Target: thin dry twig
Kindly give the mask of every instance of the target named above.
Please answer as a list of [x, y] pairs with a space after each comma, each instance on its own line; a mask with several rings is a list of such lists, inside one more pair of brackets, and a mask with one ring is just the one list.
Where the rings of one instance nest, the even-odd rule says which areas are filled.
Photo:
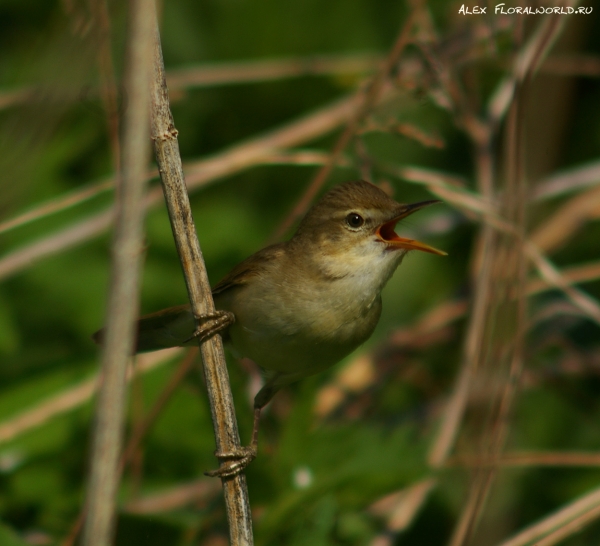
[[535, 546], [553, 546], [558, 543], [578, 532], [591, 523], [600, 518], [600, 505], [589, 510], [567, 523], [563, 525], [536, 542]]
[[352, 94], [315, 111], [310, 114], [284, 126], [233, 146], [220, 153], [202, 160], [188, 164], [185, 171], [187, 184], [192, 189], [213, 180], [227, 176], [270, 160], [273, 156], [283, 150], [318, 137], [332, 131], [347, 121], [355, 110], [358, 98]]
[[53, 214], [67, 210], [89, 200], [114, 187], [114, 178], [98, 183], [94, 183], [77, 190], [62, 195], [55, 199], [50, 200], [34, 207], [29, 210], [1, 223], [0, 224], [0, 234], [5, 233], [11, 230], [47, 217]]
[[148, 85], [151, 73], [152, 29], [154, 21], [153, 0], [138, 0], [132, 4], [130, 14], [131, 28], [127, 52], [127, 66], [125, 76], [125, 87], [131, 100], [124, 117], [123, 158], [123, 169], [117, 200], [117, 212], [113, 253], [112, 277], [109, 294], [107, 324], [102, 353], [102, 379], [97, 406], [91, 460], [90, 478], [86, 500], [87, 515], [83, 531], [83, 545], [88, 546], [104, 546], [112, 542], [116, 496], [119, 481], [118, 460], [121, 447], [125, 407], [126, 372], [134, 341], [134, 326], [138, 305], [138, 285], [143, 244], [143, 215], [142, 197], [145, 189], [145, 173], [149, 157], [149, 123], [148, 110], [149, 104]]
[[157, 514], [175, 510], [184, 506], [204, 500], [205, 501], [214, 497], [218, 494], [219, 490], [218, 481], [202, 479], [197, 481], [169, 488], [168, 490], [163, 491], [149, 495], [128, 502], [123, 506], [124, 511], [135, 514]]
[[450, 467], [460, 466], [471, 467], [481, 467], [497, 465], [503, 467], [596, 467], [600, 466], [600, 453], [588, 452], [561, 452], [557, 451], [545, 452], [526, 451], [522, 452], [511, 452], [502, 454], [499, 458], [495, 458], [483, 457], [479, 455], [461, 455], [449, 458], [444, 465]]
[[533, 524], [509, 539], [499, 544], [498, 546], [531, 546], [537, 541], [566, 525], [587, 513], [591, 513], [595, 519], [600, 515], [600, 489], [596, 489], [570, 503], [534, 524]]
[[315, 75], [326, 75], [359, 74], [372, 71], [383, 61], [382, 56], [371, 54], [356, 54], [352, 55], [321, 55], [309, 57], [302, 57], [239, 62], [216, 63], [167, 71], [167, 82], [170, 89], [174, 90], [195, 87], [206, 87], [231, 84], [255, 83], [281, 79]]
[[[210, 286], [194, 225], [178, 147], [177, 134], [169, 105], [159, 33], [156, 26], [155, 37], [154, 79], [152, 89], [152, 126], [151, 133], [175, 242], [182, 266], [192, 310], [196, 317], [214, 315], [215, 309]], [[239, 452], [240, 442], [232, 396], [221, 336], [216, 335], [205, 341], [199, 341], [214, 427], [218, 452]], [[241, 473], [231, 477], [222, 478], [231, 544], [235, 546], [251, 546], [253, 542], [251, 514], [245, 475]]]
[[376, 120], [372, 118], [367, 118], [361, 127], [356, 131], [355, 135], [361, 135], [373, 132], [381, 132], [397, 134], [413, 140], [425, 147], [441, 149], [445, 148], [445, 142], [438, 134], [427, 132], [421, 128], [413, 124], [406, 123], [402, 123], [392, 117], [384, 122]]
[[556, 197], [569, 193], [575, 192], [583, 188], [600, 184], [600, 161], [596, 161], [582, 165], [560, 172], [554, 174], [536, 184], [531, 194], [531, 198], [539, 201]]
[[[0, 444], [12, 441], [19, 436], [45, 424], [51, 420], [60, 416], [90, 401], [98, 389], [100, 373], [96, 373], [92, 378], [84, 380], [57, 393], [12, 417], [0, 423]], [[147, 373], [169, 362], [182, 351], [179, 347], [163, 351], [139, 355], [136, 367], [128, 370], [127, 378], [129, 382], [135, 375]]]
[[[265, 60], [251, 60], [239, 62], [230, 62], [203, 64], [167, 71], [167, 84], [172, 91], [182, 91], [186, 89], [265, 82], [269, 81], [308, 76], [318, 76], [357, 75], [375, 71], [384, 59], [380, 54], [358, 53], [357, 54], [323, 55]], [[0, 110], [16, 106], [44, 96], [43, 90], [38, 87], [29, 86], [0, 92]], [[106, 90], [91, 90], [92, 95], [105, 93]]]
[[370, 546], [390, 546], [394, 544], [396, 535], [406, 530], [410, 525], [427, 499], [429, 494], [437, 484], [436, 480], [432, 478], [426, 478], [402, 490], [386, 496], [378, 500], [368, 508], [369, 513], [379, 517], [385, 518], [385, 532], [378, 535], [371, 541]]
[[[588, 282], [600, 279], [600, 262], [596, 261], [576, 266], [571, 266], [563, 268], [560, 272], [560, 276], [570, 284]], [[555, 287], [555, 282], [554, 284], [543, 278], [531, 280], [528, 285], [528, 294], [535, 294]]]
[[[464, 189], [468, 186], [464, 178], [424, 167], [412, 165], [406, 165], [402, 167], [387, 167], [386, 170], [409, 182], [424, 184], [429, 188], [435, 188], [438, 190], [450, 189], [449, 187], [456, 189]], [[469, 208], [466, 202], [464, 207]], [[476, 198], [480, 201], [482, 197]]]
[[0, 279], [7, 278], [32, 265], [44, 258], [58, 253], [75, 246], [105, 231], [111, 226], [114, 216], [114, 211], [112, 207], [107, 210], [101, 212], [37, 240], [7, 254], [0, 259]]
[[531, 240], [546, 253], [555, 251], [568, 242], [588, 221], [597, 217], [600, 213], [600, 185], [576, 195], [563, 204], [531, 234]]
[[546, 282], [563, 291], [569, 300], [587, 316], [600, 325], [600, 304], [592, 297], [572, 285], [569, 281], [541, 252], [531, 241], [525, 241], [524, 246], [525, 253], [535, 266], [542, 277]]

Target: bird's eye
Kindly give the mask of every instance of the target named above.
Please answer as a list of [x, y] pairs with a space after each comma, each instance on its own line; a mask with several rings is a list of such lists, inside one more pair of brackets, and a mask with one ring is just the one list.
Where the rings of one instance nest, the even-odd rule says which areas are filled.
[[363, 217], [357, 213], [353, 212], [350, 212], [346, 217], [346, 222], [348, 226], [354, 229], [356, 229], [362, 226], [365, 222]]

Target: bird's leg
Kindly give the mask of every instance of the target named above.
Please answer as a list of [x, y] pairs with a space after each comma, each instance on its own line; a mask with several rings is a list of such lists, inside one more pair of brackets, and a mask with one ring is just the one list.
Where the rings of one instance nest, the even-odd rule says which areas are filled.
[[242, 446], [234, 450], [225, 452], [219, 451], [215, 451], [215, 456], [223, 461], [232, 461], [216, 470], [205, 472], [206, 476], [225, 478], [235, 476], [244, 470], [257, 456], [258, 433], [261, 411], [264, 406], [271, 400], [280, 387], [274, 385], [275, 381], [269, 380], [258, 393], [254, 400], [254, 415], [253, 428], [250, 446]]
[[237, 449], [226, 452], [215, 451], [215, 456], [221, 460], [226, 461], [231, 461], [230, 463], [215, 470], [205, 472], [206, 476], [225, 478], [236, 476], [246, 468], [257, 456], [258, 438], [258, 431], [261, 411], [261, 407], [254, 407], [254, 418], [251, 442], [249, 446], [241, 446]]
[[209, 339], [235, 322], [235, 316], [232, 312], [220, 310], [217, 310], [213, 313], [194, 316], [198, 322], [203, 322], [203, 324], [197, 326], [192, 336], [191, 336], [182, 343], [185, 344], [196, 338], [201, 342], [203, 342]]

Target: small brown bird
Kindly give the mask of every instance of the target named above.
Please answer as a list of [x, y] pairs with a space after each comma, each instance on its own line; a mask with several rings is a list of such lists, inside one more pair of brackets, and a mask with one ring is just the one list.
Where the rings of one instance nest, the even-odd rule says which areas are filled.
[[[254, 399], [254, 426], [251, 445], [237, 453], [217, 454], [218, 458], [231, 459], [231, 464], [209, 474], [223, 477], [237, 474], [256, 456], [258, 423], [261, 410], [281, 387], [329, 368], [353, 351], [371, 336], [379, 320], [382, 306], [381, 291], [409, 250], [419, 250], [439, 255], [446, 253], [420, 242], [398, 236], [394, 229], [400, 220], [425, 207], [440, 202], [432, 200], [409, 204], [398, 203], [377, 187], [364, 180], [340, 185], [327, 192], [308, 212], [289, 241], [266, 247], [243, 261], [213, 288], [215, 306], [226, 328], [221, 334], [236, 356], [250, 358], [265, 371], [265, 384]], [[196, 331], [196, 322], [189, 305], [182, 305], [142, 317], [138, 324], [137, 352], [151, 351], [170, 347], [197, 344], [196, 336], [206, 337], [204, 328]], [[217, 330], [211, 326], [210, 336]]]

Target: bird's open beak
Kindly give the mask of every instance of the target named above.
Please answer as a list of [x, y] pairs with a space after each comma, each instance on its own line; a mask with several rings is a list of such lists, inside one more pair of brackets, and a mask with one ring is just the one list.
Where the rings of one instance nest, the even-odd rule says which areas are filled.
[[410, 250], [418, 250], [438, 255], [444, 256], [448, 254], [424, 243], [414, 240], [400, 237], [396, 234], [395, 229], [397, 223], [402, 219], [425, 207], [441, 202], [435, 199], [426, 201], [405, 205], [401, 213], [389, 221], [383, 224], [377, 228], [376, 233], [380, 240], [384, 242], [390, 246]]

